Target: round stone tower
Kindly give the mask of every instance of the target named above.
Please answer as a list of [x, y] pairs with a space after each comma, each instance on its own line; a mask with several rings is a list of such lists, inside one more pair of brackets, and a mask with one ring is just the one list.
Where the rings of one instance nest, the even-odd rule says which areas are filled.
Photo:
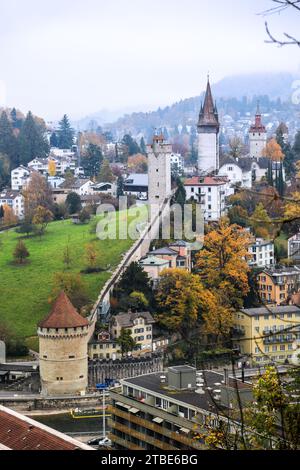
[[40, 373], [42, 388], [42, 395], [63, 395], [84, 394], [86, 390], [88, 382], [88, 339], [89, 325], [88, 320], [82, 317], [76, 310], [64, 292], [61, 292], [54, 304], [50, 313], [44, 320], [40, 322], [38, 328], [39, 346]]

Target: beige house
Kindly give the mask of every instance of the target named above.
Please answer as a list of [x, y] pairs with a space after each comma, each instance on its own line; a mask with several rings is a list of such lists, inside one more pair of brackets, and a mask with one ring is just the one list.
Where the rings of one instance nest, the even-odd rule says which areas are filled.
[[149, 256], [145, 258], [140, 260], [139, 263], [143, 268], [143, 269], [148, 275], [149, 277], [153, 282], [154, 287], [156, 285], [160, 275], [163, 270], [169, 268], [170, 266], [170, 261], [165, 259], [162, 259], [157, 256], [153, 256], [149, 254]]
[[155, 257], [169, 262], [169, 268], [179, 268], [186, 269], [191, 272], [191, 250], [189, 244], [181, 240], [180, 240], [173, 243], [168, 246], [154, 250], [148, 253], [148, 256]]
[[123, 328], [130, 331], [133, 338], [137, 343], [142, 351], [152, 351], [152, 345], [153, 335], [152, 326], [155, 322], [152, 316], [149, 312], [131, 312], [130, 310], [126, 313], [121, 313], [113, 317], [111, 323], [110, 327], [111, 333], [113, 339], [117, 339], [120, 335]]

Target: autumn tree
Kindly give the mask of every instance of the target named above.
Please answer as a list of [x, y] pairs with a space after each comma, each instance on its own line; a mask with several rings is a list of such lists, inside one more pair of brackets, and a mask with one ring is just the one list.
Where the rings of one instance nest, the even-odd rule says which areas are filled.
[[237, 158], [241, 156], [244, 153], [245, 147], [244, 143], [242, 139], [236, 136], [229, 140], [229, 146], [230, 150], [229, 151], [229, 155], [236, 159]]
[[24, 264], [25, 260], [30, 256], [30, 254], [22, 240], [18, 240], [17, 244], [13, 253], [14, 258], [17, 264]]
[[91, 301], [87, 293], [87, 287], [85, 283], [84, 283], [80, 274], [72, 273], [61, 272], [54, 275], [52, 292], [49, 300], [50, 302], [54, 301], [62, 290], [67, 294], [75, 308], [80, 309], [85, 306]]
[[277, 142], [275, 138], [272, 138], [266, 145], [265, 149], [263, 149], [262, 155], [268, 158], [272, 161], [275, 162], [279, 162], [283, 160], [284, 159], [284, 155], [281, 147]]
[[205, 244], [203, 249], [199, 251], [196, 257], [196, 268], [200, 279], [204, 285], [217, 295], [218, 293], [222, 292], [222, 302], [223, 306], [228, 307], [241, 308], [243, 305], [243, 299], [249, 291], [248, 278], [249, 267], [247, 261], [249, 258], [248, 248], [250, 243], [250, 238], [247, 232], [237, 225], [230, 225], [228, 218], [222, 218], [216, 227], [209, 232], [205, 237]]
[[48, 172], [51, 177], [54, 177], [56, 174], [56, 164], [55, 160], [49, 160], [48, 167]]
[[128, 158], [128, 168], [131, 173], [146, 173], [148, 168], [148, 161], [145, 155], [139, 153]]
[[43, 206], [38, 206], [34, 211], [32, 222], [35, 226], [38, 234], [41, 236], [45, 234], [46, 229], [48, 225], [53, 219], [53, 214], [50, 210]]
[[9, 206], [6, 204], [2, 205], [4, 213], [3, 220], [3, 224], [6, 226], [8, 226], [16, 224], [18, 220], [17, 216], [14, 213], [13, 209]]
[[41, 206], [51, 211], [53, 205], [52, 196], [52, 191], [45, 178], [37, 172], [33, 172], [29, 182], [23, 190], [24, 202], [25, 214], [25, 218], [27, 222], [31, 222], [35, 211], [37, 207]]
[[90, 243], [86, 245], [85, 250], [85, 258], [87, 262], [89, 268], [95, 268], [97, 264], [98, 258], [98, 254], [96, 249], [95, 244]]
[[165, 269], [161, 274], [158, 288], [156, 294], [156, 298], [159, 309], [159, 313], [157, 316], [157, 320], [170, 331], [179, 331], [185, 339], [189, 339], [195, 328], [199, 323], [201, 318], [210, 309], [215, 311], [216, 305], [214, 296], [208, 289], [204, 287], [197, 275], [192, 274], [185, 270], [177, 268]]
[[273, 227], [271, 219], [268, 214], [262, 203], [259, 203], [256, 208], [250, 219], [250, 224], [254, 231], [256, 236], [266, 239], [273, 237]]

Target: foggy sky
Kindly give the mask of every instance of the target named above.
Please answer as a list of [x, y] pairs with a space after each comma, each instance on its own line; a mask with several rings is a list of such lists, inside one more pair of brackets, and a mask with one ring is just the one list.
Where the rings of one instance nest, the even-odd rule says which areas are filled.
[[[257, 14], [272, 6], [272, 0], [57, 0], [0, 0], [0, 105], [14, 106], [26, 113], [29, 109], [47, 119], [57, 119], [65, 112], [75, 119], [104, 108], [111, 109], [134, 107], [138, 110], [163, 106], [183, 98], [198, 95], [204, 88], [208, 70], [213, 83], [227, 75], [259, 71], [299, 71], [300, 50], [294, 46], [281, 48], [265, 43], [264, 17]], [[284, 30], [297, 36], [300, 14], [291, 11], [267, 17], [273, 33], [279, 37]]]

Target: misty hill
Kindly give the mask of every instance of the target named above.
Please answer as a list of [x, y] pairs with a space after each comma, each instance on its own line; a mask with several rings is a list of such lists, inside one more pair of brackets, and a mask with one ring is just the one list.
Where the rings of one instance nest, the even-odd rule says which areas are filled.
[[[280, 108], [280, 101], [287, 101], [292, 91], [292, 83], [295, 77], [290, 73], [283, 72], [279, 73], [262, 73], [238, 75], [226, 77], [218, 82], [212, 85], [212, 92], [217, 101], [220, 116], [227, 114], [234, 116], [236, 113], [255, 112], [257, 101], [259, 99], [264, 112], [270, 112], [274, 107], [276, 102]], [[201, 101], [204, 96], [204, 90], [200, 96], [185, 99], [164, 108], [159, 108], [155, 111], [147, 112], [138, 112], [128, 113], [114, 122], [111, 120], [107, 127], [119, 134], [130, 132], [134, 134], [141, 132], [145, 134], [151, 129], [165, 126], [168, 127], [173, 127], [179, 124], [186, 125], [195, 125], [198, 115]], [[84, 123], [87, 127], [90, 120], [97, 120], [97, 113], [89, 116], [84, 119]], [[106, 121], [100, 118], [98, 122], [101, 126]]]

